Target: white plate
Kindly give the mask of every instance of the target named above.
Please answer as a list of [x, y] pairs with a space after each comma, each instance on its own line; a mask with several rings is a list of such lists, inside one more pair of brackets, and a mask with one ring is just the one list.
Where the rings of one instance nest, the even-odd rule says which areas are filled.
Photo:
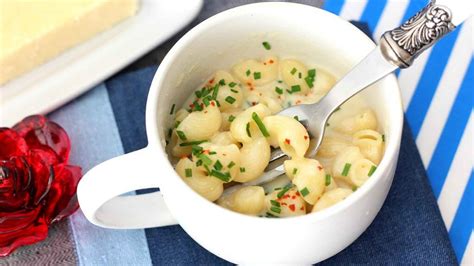
[[60, 106], [99, 83], [153, 48], [162, 43], [190, 22], [200, 11], [202, 4], [202, 0], [141, 0], [139, 10], [137, 14], [112, 28], [98, 35], [86, 42], [68, 50], [50, 61], [0, 87], [0, 126], [11, 126], [28, 115], [40, 113], [46, 113]]

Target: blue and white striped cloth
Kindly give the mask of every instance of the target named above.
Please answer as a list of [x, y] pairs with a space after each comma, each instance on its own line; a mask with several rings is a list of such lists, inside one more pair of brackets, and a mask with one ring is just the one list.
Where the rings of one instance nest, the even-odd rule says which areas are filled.
[[[474, 216], [473, 137], [473, 118], [472, 114], [474, 86], [473, 39], [473, 19], [471, 18], [419, 57], [411, 68], [397, 72], [405, 108], [406, 118], [409, 122], [429, 178], [453, 246], [460, 264], [474, 265], [474, 236], [473, 232]], [[408, 19], [429, 2], [424, 0], [326, 0], [323, 7], [345, 19], [366, 22], [376, 41], [387, 30], [392, 29]]]

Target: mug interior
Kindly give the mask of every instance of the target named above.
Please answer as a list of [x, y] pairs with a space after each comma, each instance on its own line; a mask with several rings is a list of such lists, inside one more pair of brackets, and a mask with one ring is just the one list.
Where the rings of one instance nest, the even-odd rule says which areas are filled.
[[[279, 3], [260, 3], [238, 7], [219, 14], [198, 25], [177, 42], [160, 65], [152, 83], [147, 105], [147, 128], [149, 145], [157, 146], [164, 153], [167, 130], [173, 123], [173, 118], [169, 113], [172, 105], [181, 106], [190, 94], [217, 70], [228, 70], [239, 61], [246, 59], [261, 58], [274, 54], [280, 58], [291, 58], [300, 60], [309, 66], [316, 66], [331, 72], [338, 80], [375, 47], [374, 43], [358, 29], [349, 23], [330, 13], [319, 9], [299, 4]], [[272, 220], [255, 218], [231, 212], [210, 203], [206, 210], [219, 217], [230, 217], [234, 219], [252, 219], [267, 223], [292, 223], [306, 219], [323, 219], [350, 206], [369, 191], [377, 181], [387, 174], [387, 168], [397, 160], [403, 117], [401, 99], [396, 80], [392, 74], [363, 91], [361, 95], [376, 113], [380, 127], [386, 138], [386, 149], [384, 157], [375, 174], [356, 193], [339, 204], [317, 215], [313, 214], [295, 218]], [[216, 254], [234, 262], [243, 262], [226, 255], [219, 247], [210, 245], [206, 247]], [[262, 47], [263, 40], [269, 42], [272, 48], [269, 52]], [[201, 243], [202, 236], [196, 233], [192, 236]], [[182, 228], [193, 230], [185, 222]], [[170, 178], [180, 179], [176, 173]]]

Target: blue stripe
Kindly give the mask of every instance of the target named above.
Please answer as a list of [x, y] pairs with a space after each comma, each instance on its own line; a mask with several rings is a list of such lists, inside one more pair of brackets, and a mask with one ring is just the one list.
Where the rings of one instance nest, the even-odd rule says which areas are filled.
[[327, 0], [325, 1], [324, 2], [323, 7], [325, 10], [337, 15], [339, 15], [341, 11], [345, 1], [343, 0]]
[[[369, 29], [371, 33], [374, 33], [376, 27], [382, 15], [384, 9], [387, 3], [387, 0], [369, 0], [361, 16], [360, 21], [365, 22], [366, 22]], [[374, 38], [378, 38], [381, 36], [371, 36]]]
[[429, 3], [429, 0], [408, 0], [409, 2], [409, 4], [400, 23], [401, 24], [405, 22], [413, 16], [424, 7]]
[[425, 67], [417, 87], [409, 104], [406, 114], [414, 136], [416, 139], [432, 100], [434, 94], [445, 69], [458, 35], [460, 27], [438, 42], [433, 48]]
[[472, 89], [474, 85], [474, 61], [471, 59], [469, 66], [452, 107], [448, 118], [441, 135], [431, 160], [429, 164], [427, 172], [431, 182], [435, 196], [438, 197], [444, 184], [447, 175], [453, 159], [471, 114], [472, 106], [473, 93]]
[[[110, 158], [123, 154], [122, 144], [110, 102], [106, 87], [101, 84], [52, 114], [51, 117], [65, 128], [69, 134], [73, 147], [70, 161], [83, 167], [84, 173], [96, 165]], [[106, 230], [93, 225], [86, 219], [82, 213], [78, 212], [69, 219], [75, 243], [75, 247], [80, 265], [151, 265], [151, 259], [144, 230]]]
[[452, 244], [456, 254], [458, 261], [462, 261], [463, 254], [470, 252], [466, 248], [473, 229], [474, 213], [474, 174], [471, 170], [471, 175], [469, 179], [468, 183], [455, 216], [453, 223], [449, 232]]

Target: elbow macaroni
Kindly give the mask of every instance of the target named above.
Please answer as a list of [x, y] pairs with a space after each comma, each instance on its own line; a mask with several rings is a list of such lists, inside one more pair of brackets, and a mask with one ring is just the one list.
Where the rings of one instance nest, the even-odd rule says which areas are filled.
[[[197, 193], [227, 209], [247, 215], [271, 217], [285, 217], [303, 215], [309, 212], [317, 212], [336, 204], [346, 198], [369, 179], [382, 159], [384, 151], [384, 136], [377, 130], [378, 124], [375, 114], [371, 109], [363, 107], [339, 112], [334, 122], [330, 120], [325, 137], [315, 158], [305, 158], [311, 140], [305, 127], [296, 119], [276, 114], [291, 105], [317, 102], [335, 84], [335, 78], [323, 69], [310, 69], [300, 61], [293, 59], [284, 59], [280, 61], [275, 57], [269, 57], [261, 61], [251, 59], [236, 64], [230, 72], [219, 70], [188, 98], [184, 106], [175, 113], [173, 127], [169, 130], [168, 151], [175, 157], [179, 159], [175, 168], [180, 177]], [[271, 147], [280, 149], [291, 158], [284, 162], [285, 174], [273, 182], [262, 186], [248, 185], [263, 174], [270, 161]], [[244, 186], [230, 193], [223, 193], [224, 188], [241, 182]]]

